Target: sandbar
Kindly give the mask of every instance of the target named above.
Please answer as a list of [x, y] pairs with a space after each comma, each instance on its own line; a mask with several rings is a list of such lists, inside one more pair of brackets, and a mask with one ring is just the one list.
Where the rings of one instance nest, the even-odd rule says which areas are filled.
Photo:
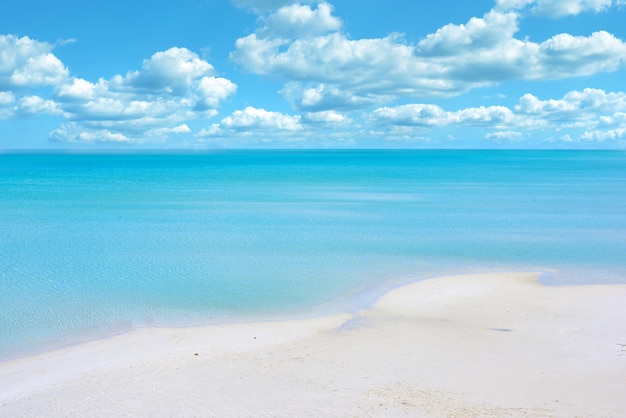
[[626, 417], [626, 285], [544, 286], [538, 282], [539, 273], [512, 272], [448, 276], [418, 281], [392, 290], [363, 311], [315, 318], [173, 328], [151, 327], [0, 363], [0, 416], [22, 417], [63, 416], [99, 417], [108, 416], [346, 416], [466, 417], [471, 416], [545, 417]]

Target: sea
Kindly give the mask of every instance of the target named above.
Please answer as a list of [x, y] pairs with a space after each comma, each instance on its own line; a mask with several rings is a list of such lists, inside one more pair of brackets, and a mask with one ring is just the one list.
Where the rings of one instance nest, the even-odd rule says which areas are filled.
[[138, 327], [188, 325], [302, 317], [361, 310], [386, 291], [411, 281], [447, 274], [507, 271], [537, 271], [547, 286], [626, 283], [626, 151], [380, 150], [321, 150], [287, 151], [258, 151], [82, 153], [0, 152], [0, 359], [121, 332]]

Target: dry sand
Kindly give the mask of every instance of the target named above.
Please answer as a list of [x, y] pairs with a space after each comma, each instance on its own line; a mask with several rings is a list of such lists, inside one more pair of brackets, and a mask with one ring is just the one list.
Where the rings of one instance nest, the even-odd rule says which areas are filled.
[[545, 287], [537, 283], [535, 273], [503, 273], [493, 274], [450, 276], [418, 282], [393, 290], [364, 312], [314, 319], [198, 327], [180, 329], [148, 328], [0, 364], [0, 416], [77, 416], [81, 417], [126, 416], [365, 416], [466, 417], [478, 416], [533, 417], [559, 416], [626, 417], [626, 285]]

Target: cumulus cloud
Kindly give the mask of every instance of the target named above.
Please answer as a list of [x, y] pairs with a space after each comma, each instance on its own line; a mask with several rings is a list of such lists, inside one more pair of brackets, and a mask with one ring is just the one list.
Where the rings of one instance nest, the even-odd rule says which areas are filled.
[[[530, 94], [523, 95], [512, 109], [504, 106], [472, 107], [449, 112], [439, 106], [430, 104], [411, 104], [392, 107], [381, 107], [371, 112], [369, 120], [378, 125], [429, 130], [451, 126], [462, 127], [480, 127], [489, 129], [484, 138], [492, 140], [516, 140], [524, 138], [520, 131], [547, 130], [560, 131], [564, 129], [584, 130], [577, 139], [589, 141], [593, 140], [600, 141], [624, 138], [621, 133], [626, 126], [626, 92], [607, 92], [596, 89], [586, 89], [582, 91], [572, 91], [560, 99], [541, 100]], [[573, 141], [572, 136], [568, 134], [569, 141]]]
[[186, 134], [191, 133], [191, 130], [187, 124], [182, 124], [177, 126], [169, 128], [170, 127], [161, 128], [157, 128], [152, 130], [148, 132], [147, 136], [162, 136], [167, 137], [173, 134]]
[[[547, 80], [590, 75], [600, 72], [616, 71], [626, 63], [626, 43], [605, 31], [599, 31], [587, 36], [559, 34], [539, 43], [517, 38], [520, 15], [512, 11], [492, 10], [480, 18], [472, 18], [465, 24], [448, 24], [415, 44], [410, 44], [398, 35], [369, 39], [351, 39], [341, 31], [339, 25], [319, 24], [312, 26], [323, 30], [312, 29], [296, 38], [275, 35], [287, 32], [290, 24], [296, 26], [295, 14], [300, 14], [315, 22], [331, 22], [330, 8], [321, 13], [322, 5], [315, 9], [304, 5], [284, 7], [269, 16], [257, 31], [237, 40], [231, 58], [252, 73], [271, 76], [286, 82], [281, 92], [298, 110], [315, 111], [364, 108], [389, 102], [401, 97], [446, 97], [460, 94], [475, 88], [489, 86], [508, 80]], [[521, 8], [523, 2], [510, 2]]]
[[456, 111], [447, 111], [439, 106], [428, 104], [409, 104], [393, 107], [386, 107], [375, 109], [371, 115], [372, 120], [376, 122], [401, 126], [426, 127], [439, 127], [451, 125], [470, 126], [480, 126], [498, 129], [502, 129], [510, 126], [523, 127], [528, 127], [530, 122], [517, 115], [509, 108], [502, 106], [476, 107], [463, 109]]
[[583, 133], [580, 137], [580, 141], [589, 141], [598, 142], [613, 141], [621, 139], [626, 139], [626, 126], [621, 128], [614, 129], [608, 130], [599, 130], [587, 131]]
[[352, 121], [349, 117], [339, 112], [335, 111], [322, 111], [318, 112], [310, 112], [306, 113], [305, 117], [308, 122], [319, 123], [319, 122], [331, 124], [343, 124], [348, 123]]
[[316, 146], [323, 144], [331, 146], [354, 144], [355, 129], [358, 129], [353, 120], [344, 114], [334, 111], [308, 112], [303, 115], [292, 115], [249, 106], [242, 110], [236, 110], [230, 115], [223, 118], [219, 123], [215, 123], [197, 133], [195, 137], [231, 146], [262, 144], [274, 143], [281, 144], [306, 141], [313, 138]]
[[449, 123], [449, 114], [440, 106], [429, 104], [409, 104], [393, 107], [386, 107], [375, 109], [372, 115], [375, 120], [390, 122], [395, 125], [431, 127], [434, 126], [441, 126]]
[[219, 124], [213, 124], [210, 128], [201, 130], [196, 136], [201, 137], [217, 136], [226, 134], [230, 132], [249, 134], [257, 133], [261, 131], [281, 132], [287, 132], [291, 133], [301, 130], [300, 116], [293, 116], [250, 106], [242, 110], [236, 110], [229, 116], [223, 118]]
[[481, 106], [477, 107], [464, 109], [448, 114], [451, 122], [468, 126], [483, 126], [493, 128], [500, 128], [512, 125], [523, 126], [527, 122], [521, 119], [508, 108], [504, 106]]
[[561, 99], [555, 99], [541, 100], [531, 94], [527, 94], [522, 97], [515, 109], [518, 113], [546, 120], [562, 129], [571, 128], [580, 128], [585, 130], [578, 137], [569, 137], [570, 142], [605, 142], [614, 141], [626, 138], [626, 92], [608, 92], [598, 89], [586, 89], [582, 91], [573, 91], [568, 93]]
[[200, 79], [195, 89], [194, 97], [196, 98], [195, 105], [197, 109], [216, 108], [225, 99], [236, 92], [237, 88], [236, 84], [225, 78], [217, 77], [211, 77], [205, 76]]
[[515, 106], [480, 106], [449, 110], [437, 104], [419, 103], [378, 107], [356, 122], [344, 114], [336, 111], [307, 112], [302, 116], [269, 111], [261, 108], [249, 107], [237, 111], [197, 133], [195, 137], [219, 141], [232, 145], [239, 139], [255, 143], [291, 141], [302, 141], [311, 138], [321, 141], [331, 141], [335, 138], [373, 138], [402, 141], [431, 141], [447, 137], [450, 128], [478, 133], [487, 141], [501, 143], [525, 141], [539, 138], [556, 137], [561, 141], [606, 143], [624, 139], [623, 132], [626, 127], [626, 92], [608, 92], [597, 89], [585, 89], [580, 91], [571, 91], [558, 99], [542, 99], [530, 94], [522, 95]]
[[22, 113], [28, 115], [42, 114], [59, 115], [63, 114], [63, 111], [60, 105], [52, 100], [44, 99], [38, 96], [27, 96], [21, 98], [16, 109], [18, 113]]
[[62, 142], [85, 142], [89, 143], [100, 142], [109, 142], [122, 143], [129, 142], [131, 139], [122, 133], [108, 130], [109, 129], [92, 129], [88, 127], [79, 125], [79, 124], [73, 122], [61, 124], [61, 127], [54, 130], [49, 135], [52, 140]]
[[25, 87], [31, 87], [51, 85], [55, 85], [68, 77], [69, 71], [57, 57], [51, 53], [54, 46], [48, 43], [37, 41], [25, 36], [21, 37], [10, 35], [0, 35], [0, 90], [15, 90]]
[[46, 99], [39, 96], [33, 95], [24, 96], [17, 98], [11, 92], [0, 92], [0, 119], [6, 119], [17, 116], [22, 117], [27, 117], [44, 114], [49, 115], [53, 115], [66, 116], [60, 104], [52, 100]]
[[435, 69], [453, 84], [465, 90], [485, 83], [492, 84], [500, 81], [517, 79], [535, 80], [560, 79], [618, 70], [626, 59], [626, 44], [607, 32], [599, 31], [587, 36], [574, 36], [567, 34], [558, 34], [540, 43], [516, 39], [512, 37], [517, 30], [519, 16], [515, 13], [502, 13], [491, 11], [482, 18], [471, 18], [467, 25], [448, 25], [422, 40], [418, 45], [416, 53], [430, 59], [429, 69]]
[[417, 52], [424, 56], [453, 56], [458, 54], [461, 48], [470, 48], [474, 50], [487, 50], [495, 48], [504, 40], [513, 38], [514, 33], [518, 31], [518, 15], [514, 13], [502, 13], [491, 11], [482, 18], [473, 17], [465, 24], [448, 24], [439, 29], [434, 33], [427, 35], [418, 45]]
[[102, 94], [108, 91], [108, 86], [104, 79], [100, 79], [96, 85], [86, 80], [78, 78], [72, 78], [71, 80], [57, 87], [56, 96], [66, 102], [79, 101], [86, 101], [94, 99], [97, 94]]
[[[530, 93], [521, 97], [515, 106], [477, 106], [454, 110], [445, 109], [439, 100], [511, 80], [534, 81], [567, 79], [621, 70], [626, 64], [626, 42], [603, 30], [578, 36], [562, 32], [542, 39], [519, 38], [520, 20], [530, 13], [554, 18], [585, 13], [598, 13], [626, 4], [624, 0], [497, 0], [493, 10], [462, 23], [450, 23], [414, 42], [399, 34], [367, 39], [352, 39], [328, 2], [277, 0], [231, 0], [234, 4], [259, 14], [255, 31], [236, 40], [231, 59], [248, 72], [282, 81], [279, 94], [293, 105], [298, 116], [250, 106], [234, 112], [193, 135], [197, 138], [267, 140], [373, 137], [379, 135], [408, 139], [425, 138], [435, 131], [441, 139], [451, 133], [445, 129], [471, 128], [489, 141], [510, 141], [531, 138], [530, 132], [547, 131], [549, 136], [571, 141], [623, 141], [626, 110], [624, 93], [592, 89], [573, 91], [558, 99], [540, 98]], [[137, 66], [112, 77], [88, 80], [73, 76], [52, 51], [62, 43], [52, 44], [14, 35], [0, 35], [0, 119], [47, 114], [64, 121], [49, 137], [58, 141], [107, 142], [129, 142], [160, 141], [172, 137], [191, 137], [190, 121], [215, 116], [220, 105], [237, 91], [237, 84], [218, 75], [210, 63], [186, 48], [174, 47], [137, 61]]]
[[155, 53], [151, 58], [143, 61], [142, 70], [129, 72], [125, 77], [118, 75], [112, 79], [112, 85], [117, 88], [143, 90], [153, 93], [159, 93], [163, 92], [179, 96], [184, 95], [193, 84], [203, 76], [212, 75], [213, 67], [207, 62], [201, 59], [193, 52], [185, 48], [174, 47], [164, 51]]
[[626, 110], [626, 93], [622, 92], [605, 92], [604, 90], [587, 88], [581, 91], [575, 91], [569, 92], [561, 99], [554, 99], [542, 100], [531, 94], [526, 94], [520, 98], [519, 102], [515, 107], [515, 111], [521, 114], [540, 116], [551, 120], [570, 121], [574, 119], [593, 119], [602, 114], [622, 111]]
[[[113, 141], [144, 140], [169, 134], [190, 133], [189, 127], [185, 124], [180, 125], [181, 121], [213, 116], [217, 113], [216, 108], [225, 99], [236, 91], [237, 86], [228, 79], [215, 76], [213, 66], [201, 59], [193, 52], [184, 48], [172, 48], [158, 53], [143, 61], [142, 70], [128, 72], [125, 76], [117, 75], [109, 80], [100, 79], [94, 83], [78, 78], [73, 78], [57, 87], [54, 97], [66, 113], [66, 118], [72, 121], [51, 134], [55, 140], [81, 141]], [[82, 127], [88, 134], [80, 135]]]
[[413, 49], [397, 42], [394, 37], [374, 39], [351, 40], [338, 33], [332, 33], [322, 36], [298, 39], [292, 42], [271, 38], [263, 38], [254, 34], [238, 39], [236, 43], [236, 50], [230, 57], [253, 73], [265, 75], [272, 75], [290, 82], [283, 91], [284, 96], [300, 108], [308, 110], [328, 110], [339, 107], [352, 108], [379, 102], [382, 97], [391, 98], [403, 91], [410, 93], [419, 91], [430, 92], [439, 84], [443, 90], [448, 87], [437, 81], [430, 84], [426, 78], [420, 78], [419, 60], [412, 58]]
[[242, 110], [236, 110], [232, 115], [227, 117], [222, 120], [221, 125], [226, 128], [237, 129], [262, 128], [268, 128], [293, 131], [301, 129], [300, 121], [300, 116], [291, 116], [283, 114], [279, 112], [268, 111], [264, 109], [249, 106]]
[[[211, 117], [217, 113], [216, 108], [228, 97], [236, 92], [237, 87], [232, 81], [216, 75], [213, 66], [188, 49], [175, 47], [157, 52], [142, 62], [141, 69], [116, 75], [110, 79], [101, 78], [94, 82], [70, 75], [69, 71], [51, 51], [56, 45], [13, 35], [0, 35], [0, 118], [27, 117], [42, 114], [60, 116], [68, 121], [49, 134], [51, 138], [58, 141], [123, 141], [146, 140], [152, 137], [190, 133], [189, 127], [182, 122], [203, 117]], [[31, 90], [36, 88], [38, 94], [32, 94]]]
[[536, 56], [539, 60], [538, 65], [531, 67], [528, 79], [552, 79], [589, 75], [601, 72], [610, 72], [616, 70], [626, 62], [626, 43], [605, 31], [598, 31], [587, 37], [581, 36], [574, 36], [567, 34], [559, 34], [538, 45], [538, 52]]
[[605, 127], [620, 126], [626, 126], [626, 113], [622, 112], [617, 112], [612, 115], [608, 116], [600, 116], [600, 125]]
[[338, 30], [342, 24], [339, 18], [332, 16], [332, 7], [327, 3], [320, 3], [315, 10], [305, 5], [295, 4], [281, 8], [275, 13], [269, 16], [262, 31], [266, 35], [290, 38], [305, 36], [314, 36]]

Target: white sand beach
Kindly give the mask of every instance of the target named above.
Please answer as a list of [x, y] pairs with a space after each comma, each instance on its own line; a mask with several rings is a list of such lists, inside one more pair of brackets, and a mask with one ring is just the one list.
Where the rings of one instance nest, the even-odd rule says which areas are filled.
[[15, 417], [72, 416], [89, 417], [120, 416], [378, 416], [447, 417], [490, 416], [525, 417], [626, 417], [626, 285], [604, 285], [547, 287], [537, 283], [537, 273], [492, 273], [441, 277], [418, 282], [395, 289], [362, 312], [322, 318], [183, 328], [144, 328], [116, 336], [0, 363], [0, 416]]

